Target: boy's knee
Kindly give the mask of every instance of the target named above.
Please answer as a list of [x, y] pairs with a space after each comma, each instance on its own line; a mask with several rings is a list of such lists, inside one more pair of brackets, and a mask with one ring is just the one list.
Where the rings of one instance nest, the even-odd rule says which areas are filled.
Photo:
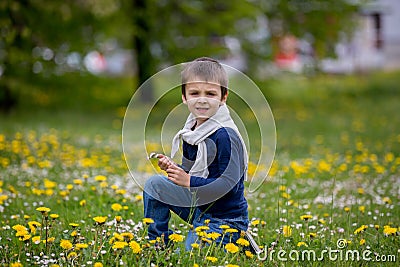
[[157, 196], [157, 193], [163, 184], [166, 182], [164, 177], [160, 175], [154, 175], [147, 179], [146, 183], [145, 181], [144, 189], [145, 193], [146, 193], [154, 197], [155, 196]]

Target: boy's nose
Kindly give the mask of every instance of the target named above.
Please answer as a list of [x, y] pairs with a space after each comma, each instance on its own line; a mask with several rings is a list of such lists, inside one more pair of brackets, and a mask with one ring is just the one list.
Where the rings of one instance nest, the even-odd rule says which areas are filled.
[[205, 97], [199, 97], [197, 101], [199, 103], [207, 103], [207, 98]]

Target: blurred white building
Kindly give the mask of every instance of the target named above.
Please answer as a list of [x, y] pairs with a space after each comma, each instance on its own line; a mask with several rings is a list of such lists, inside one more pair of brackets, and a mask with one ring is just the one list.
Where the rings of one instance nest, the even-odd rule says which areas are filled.
[[322, 69], [327, 72], [347, 73], [349, 72], [362, 71], [374, 69], [400, 69], [400, 0], [376, 0], [365, 7], [359, 17], [359, 28], [355, 32], [353, 38], [350, 42], [339, 43], [336, 47], [337, 58], [333, 59], [324, 59], [322, 62]]

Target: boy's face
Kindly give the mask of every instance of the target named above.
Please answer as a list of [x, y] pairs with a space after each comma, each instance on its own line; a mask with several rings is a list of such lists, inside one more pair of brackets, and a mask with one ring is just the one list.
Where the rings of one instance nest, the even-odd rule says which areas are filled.
[[201, 82], [190, 82], [185, 84], [186, 94], [182, 96], [183, 103], [187, 105], [190, 112], [196, 117], [198, 126], [209, 118], [213, 116], [218, 111], [219, 107], [225, 103], [227, 98], [227, 94], [222, 97], [221, 89], [220, 85], [215, 83]]

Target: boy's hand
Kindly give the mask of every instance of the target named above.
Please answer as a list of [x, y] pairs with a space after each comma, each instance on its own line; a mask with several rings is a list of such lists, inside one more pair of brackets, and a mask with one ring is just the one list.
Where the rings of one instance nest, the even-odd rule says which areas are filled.
[[176, 184], [185, 187], [190, 187], [190, 175], [186, 173], [183, 169], [178, 166], [174, 164], [173, 164], [169, 166], [166, 171], [168, 175], [168, 179], [175, 183]]
[[171, 159], [164, 155], [160, 154], [157, 155], [159, 156], [157, 156], [159, 160], [158, 161], [158, 165], [162, 170], [167, 171], [168, 167], [172, 165], [176, 165], [175, 164]]

